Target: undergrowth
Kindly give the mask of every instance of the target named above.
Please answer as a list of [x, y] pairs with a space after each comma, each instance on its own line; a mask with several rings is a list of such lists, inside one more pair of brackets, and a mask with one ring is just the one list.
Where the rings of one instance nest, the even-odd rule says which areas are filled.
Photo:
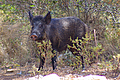
[[[27, 63], [33, 63], [34, 65], [34, 61], [39, 58], [39, 54], [41, 50], [45, 57], [45, 54], [51, 55], [47, 57], [52, 57], [51, 49], [50, 44], [51, 46], [50, 42], [49, 45], [45, 44], [49, 47], [49, 50], [45, 50], [48, 48], [41, 49], [40, 47], [41, 43], [38, 43], [40, 51], [36, 52], [38, 51], [37, 50], [35, 42], [31, 41], [30, 36], [29, 38], [30, 33], [30, 29], [31, 29], [28, 17], [28, 10], [33, 11], [33, 14], [40, 15], [44, 15], [49, 11], [51, 11], [52, 15], [52, 19], [53, 17], [57, 18], [60, 17], [75, 16], [79, 18], [84, 22], [90, 27], [91, 34], [90, 35], [86, 34], [86, 38], [83, 38], [83, 40], [73, 40], [73, 44], [77, 43], [78, 49], [75, 45], [71, 46], [68, 47], [72, 47], [76, 49], [79, 53], [80, 54], [84, 56], [85, 63], [87, 66], [93, 62], [99, 61], [103, 63], [98, 65], [102, 68], [113, 69], [119, 68], [120, 63], [119, 59], [120, 49], [120, 18], [119, 20], [120, 15], [119, 0], [108, 0], [110, 1], [102, 0], [83, 0], [79, 1], [71, 0], [66, 1], [62, 0], [51, 1], [47, 0], [40, 1], [40, 2], [36, 0], [31, 1], [27, 0], [26, 1], [10, 0], [2, 0], [0, 3], [0, 19], [1, 17], [0, 24], [0, 62], [1, 66], [18, 64], [15, 66], [21, 66], [26, 64]], [[63, 60], [59, 61], [62, 65], [75, 66], [80, 62], [81, 63], [79, 60], [79, 55], [77, 58], [75, 57], [67, 50], [65, 54], [63, 53], [64, 55]], [[96, 36], [97, 46], [94, 39], [94, 28], [96, 31]], [[79, 45], [79, 42], [81, 42], [81, 45]], [[74, 62], [74, 61], [76, 58], [76, 62]], [[52, 60], [48, 60], [48, 62], [50, 61]], [[47, 43], [50, 41], [46, 42]]]

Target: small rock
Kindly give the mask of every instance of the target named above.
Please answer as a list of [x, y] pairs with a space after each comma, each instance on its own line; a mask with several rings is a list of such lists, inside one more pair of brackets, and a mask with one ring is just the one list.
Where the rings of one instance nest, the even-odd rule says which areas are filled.
[[[65, 76], [66, 77], [60, 77], [56, 74], [52, 73], [54, 74], [50, 74], [43, 77], [44, 76], [39, 75], [39, 77], [37, 74], [37, 76], [25, 79], [26, 80], [107, 80], [105, 76], [95, 75], [89, 75], [84, 77], [82, 76], [78, 76], [70, 74]], [[118, 79], [119, 80], [119, 76]]]
[[51, 75], [47, 75], [42, 78], [42, 80], [60, 80], [60, 77], [56, 74], [49, 74]]
[[43, 76], [42, 75], [38, 75], [36, 76], [25, 79], [26, 80], [42, 80]]
[[120, 73], [117, 78], [117, 80], [120, 80]]
[[17, 71], [17, 69], [7, 69], [7, 72], [5, 73], [11, 73]]
[[105, 76], [93, 75], [87, 75], [89, 76], [81, 77], [80, 80], [107, 80]]

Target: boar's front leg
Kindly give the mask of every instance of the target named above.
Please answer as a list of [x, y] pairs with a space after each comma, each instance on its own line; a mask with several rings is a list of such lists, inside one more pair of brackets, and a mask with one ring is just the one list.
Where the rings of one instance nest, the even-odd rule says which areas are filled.
[[57, 60], [56, 62], [57, 57], [55, 56], [53, 57], [52, 58], [52, 64], [53, 70], [55, 70], [57, 65]]
[[57, 65], [57, 52], [56, 54], [54, 53], [53, 52], [55, 50], [52, 50], [53, 55], [54, 54], [55, 54], [54, 58], [53, 56], [51, 60], [52, 60], [52, 64], [53, 70], [55, 70]]
[[43, 70], [44, 61], [45, 63], [45, 58], [41, 56], [41, 52], [40, 55], [40, 62], [39, 66], [38, 71], [42, 68]]

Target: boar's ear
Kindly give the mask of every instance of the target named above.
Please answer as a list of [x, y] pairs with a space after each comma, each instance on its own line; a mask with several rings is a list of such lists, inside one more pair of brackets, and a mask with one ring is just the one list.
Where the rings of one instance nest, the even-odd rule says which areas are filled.
[[50, 11], [49, 11], [44, 18], [47, 25], [48, 24], [51, 22], [51, 16]]
[[30, 11], [28, 12], [30, 21], [31, 23], [33, 16]]

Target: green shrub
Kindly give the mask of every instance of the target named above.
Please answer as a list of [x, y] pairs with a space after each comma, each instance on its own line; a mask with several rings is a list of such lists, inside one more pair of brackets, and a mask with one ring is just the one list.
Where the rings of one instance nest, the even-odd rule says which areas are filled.
[[[87, 66], [92, 63], [96, 61], [94, 60], [99, 58], [97, 57], [102, 54], [104, 50], [101, 44], [99, 43], [98, 42], [97, 46], [93, 45], [92, 43], [94, 40], [94, 36], [91, 34], [90, 33], [88, 37], [88, 32], [85, 37], [86, 38], [82, 38], [82, 40], [77, 38], [78, 39], [73, 40], [70, 38], [71, 42], [72, 40], [73, 45], [73, 46], [68, 45], [68, 49], [69, 48], [75, 49], [75, 52], [73, 52], [73, 54], [77, 54], [76, 53], [82, 55], [84, 58], [85, 65], [87, 65]], [[80, 62], [81, 65], [81, 59], [80, 61], [81, 57], [80, 56], [76, 56], [76, 59], [75, 63], [72, 63], [72, 66], [78, 66]]]

